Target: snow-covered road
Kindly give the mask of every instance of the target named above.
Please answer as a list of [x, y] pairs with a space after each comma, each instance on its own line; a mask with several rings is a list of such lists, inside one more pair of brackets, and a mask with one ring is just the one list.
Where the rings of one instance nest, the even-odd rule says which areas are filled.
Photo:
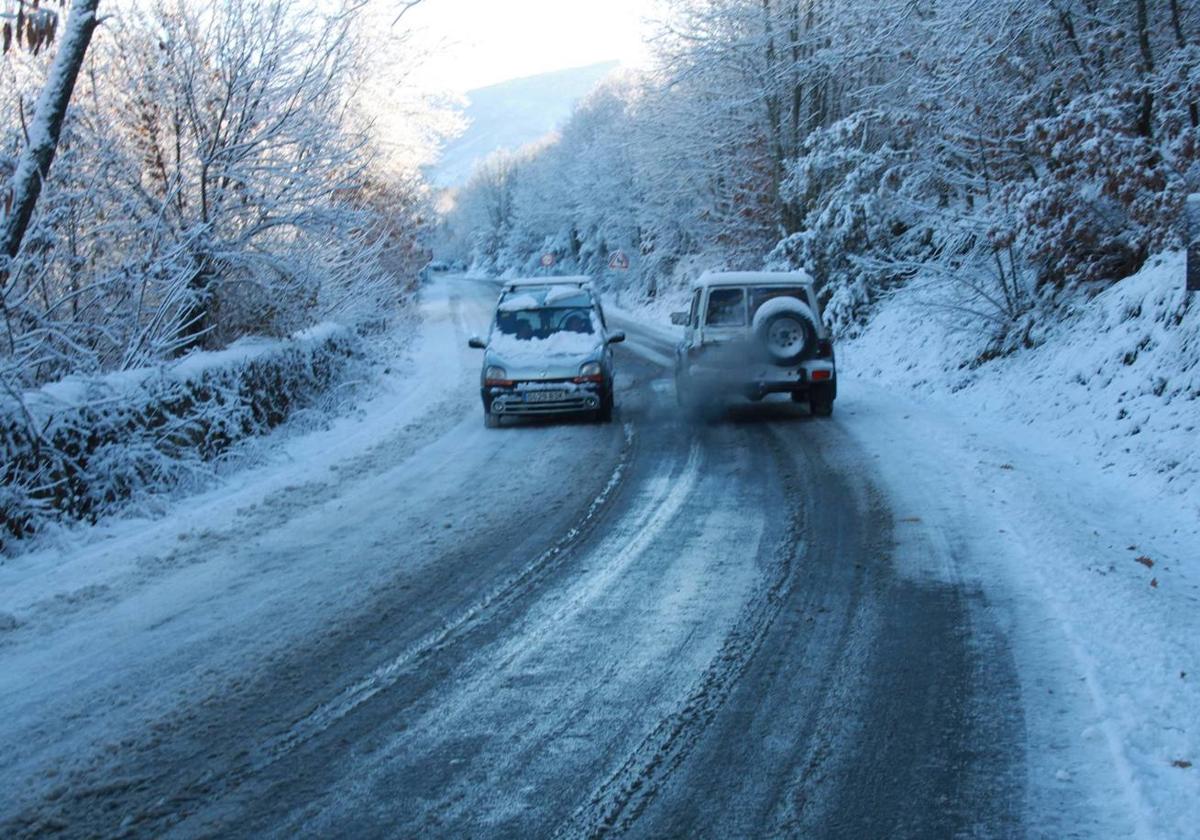
[[[669, 382], [667, 336], [629, 320], [630, 344], [619, 355], [618, 422], [610, 426], [566, 421], [484, 430], [477, 393], [478, 359], [465, 337], [484, 328], [494, 294], [486, 285], [450, 278], [425, 289], [422, 332], [397, 370], [394, 388], [329, 430], [282, 442], [277, 457], [155, 523], [114, 525], [0, 567], [0, 613], [16, 625], [0, 631], [0, 834], [183, 836], [822, 836], [1180, 836], [1198, 817], [1195, 775], [1169, 761], [1196, 755], [1197, 589], [1178, 567], [1189, 542], [1163, 533], [1152, 547], [1133, 535], [1138, 516], [1054, 489], [1055, 462], [992, 429], [980, 430], [865, 384], [846, 382], [834, 421], [815, 420], [788, 402], [739, 407], [713, 423], [690, 423], [676, 412]], [[1134, 570], [1097, 574], [1130, 542], [1155, 555], [1164, 585], [1131, 594], [1121, 588]], [[1156, 634], [1155, 608], [1169, 611], [1181, 635], [1145, 646], [1141, 663], [1121, 664], [1131, 630]]]

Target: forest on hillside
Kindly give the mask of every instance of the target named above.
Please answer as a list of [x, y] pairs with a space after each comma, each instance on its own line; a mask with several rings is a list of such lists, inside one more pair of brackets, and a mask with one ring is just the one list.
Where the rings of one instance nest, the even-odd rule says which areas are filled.
[[[655, 69], [614, 77], [581, 104], [556, 138], [487, 160], [459, 195], [449, 226], [454, 252], [487, 271], [533, 272], [542, 253], [554, 253], [563, 268], [600, 275], [610, 287], [651, 297], [710, 268], [804, 268], [821, 282], [829, 318], [839, 330], [855, 330], [883, 294], [904, 285], [926, 287], [941, 305], [992, 336], [1001, 349], [1027, 341], [1030, 320], [1072, 291], [1102, 288], [1135, 272], [1153, 255], [1182, 245], [1181, 210], [1187, 194], [1200, 189], [1200, 7], [1182, 0], [666, 0], [655, 29]], [[632, 272], [608, 273], [608, 256], [619, 249], [633, 257]]]

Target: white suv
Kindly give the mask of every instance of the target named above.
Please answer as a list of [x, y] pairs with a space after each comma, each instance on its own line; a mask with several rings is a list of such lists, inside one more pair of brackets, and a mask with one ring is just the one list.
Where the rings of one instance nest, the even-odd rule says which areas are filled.
[[671, 314], [672, 322], [686, 327], [684, 338], [676, 348], [675, 381], [679, 404], [694, 408], [736, 393], [757, 401], [770, 393], [789, 393], [794, 402], [806, 402], [815, 416], [830, 417], [838, 389], [832, 337], [823, 322], [812, 278], [805, 272], [706, 272], [693, 285], [690, 311]]

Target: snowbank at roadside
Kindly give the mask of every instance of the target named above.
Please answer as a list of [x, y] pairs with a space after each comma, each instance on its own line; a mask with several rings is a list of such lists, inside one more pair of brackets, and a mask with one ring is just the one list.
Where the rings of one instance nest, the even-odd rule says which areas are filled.
[[903, 506], [901, 534], [924, 528], [927, 543], [952, 545], [959, 554], [957, 574], [974, 581], [1013, 618], [1010, 634], [1026, 699], [1031, 797], [1045, 814], [1062, 797], [1083, 795], [1097, 822], [1082, 833], [1162, 838], [1188, 835], [1200, 817], [1195, 765], [1200, 764], [1200, 612], [1200, 458], [1196, 445], [1200, 414], [1200, 297], [1184, 292], [1184, 255], [1168, 254], [1090, 299], [1080, 299], [1059, 319], [1038, 326], [1034, 347], [976, 365], [981, 337], [957, 331], [903, 291], [883, 304], [860, 336], [838, 345], [842, 421], [877, 462], [888, 493]]
[[961, 410], [1031, 425], [1040, 438], [1056, 441], [1055, 449], [1152, 490], [1181, 496], [1200, 514], [1200, 447], [1195, 446], [1200, 420], [1200, 297], [1184, 291], [1184, 255], [1176, 252], [1152, 261], [1143, 271], [1072, 307], [1060, 321], [1041, 325], [1036, 334], [1038, 346], [975, 366], [969, 364], [981, 345], [978, 336], [957, 331], [914, 297], [901, 293], [884, 303], [860, 337], [838, 344], [838, 359], [842, 374], [948, 401]]
[[977, 413], [966, 394], [962, 406], [853, 378], [843, 382], [834, 422], [852, 438], [894, 512], [895, 570], [906, 577], [933, 581], [962, 590], [1004, 636], [1003, 649], [1012, 653], [1022, 698], [1030, 827], [1035, 837], [1191, 837], [1200, 818], [1200, 680], [1200, 569], [1196, 565], [1200, 523], [1175, 496], [1156, 494], [1116, 473], [1102, 474], [1088, 460], [1084, 447], [1041, 432], [1040, 426]]

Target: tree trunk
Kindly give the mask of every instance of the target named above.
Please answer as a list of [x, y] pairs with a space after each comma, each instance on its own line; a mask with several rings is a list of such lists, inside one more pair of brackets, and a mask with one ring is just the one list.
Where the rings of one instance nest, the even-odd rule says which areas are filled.
[[1138, 42], [1143, 64], [1143, 89], [1138, 131], [1143, 137], [1151, 138], [1153, 133], [1153, 113], [1154, 95], [1152, 87], [1152, 76], [1154, 72], [1154, 63], [1150, 40], [1147, 0], [1136, 0], [1136, 7], [1138, 34]]
[[[1170, 7], [1173, 27], [1176, 37], [1178, 47], [1182, 50], [1187, 47], [1187, 39], [1183, 28], [1179, 4], [1179, 0], [1170, 0]], [[1194, 129], [1200, 127], [1200, 109], [1194, 100], [1189, 105], [1189, 113], [1191, 125]]]
[[75, 0], [71, 8], [65, 31], [38, 101], [27, 144], [23, 150], [12, 180], [12, 209], [0, 231], [0, 257], [4, 258], [0, 271], [0, 288], [4, 287], [8, 278], [7, 264], [19, 254], [23, 239], [32, 218], [44, 181], [48, 177], [76, 81], [98, 20], [97, 11], [99, 0]]

